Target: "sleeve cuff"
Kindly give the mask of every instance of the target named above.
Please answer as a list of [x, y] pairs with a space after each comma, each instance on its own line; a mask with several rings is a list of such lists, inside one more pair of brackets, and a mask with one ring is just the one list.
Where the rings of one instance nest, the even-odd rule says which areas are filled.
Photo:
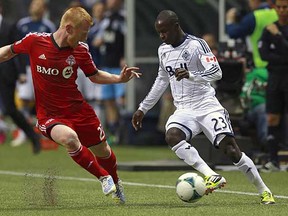
[[193, 81], [194, 81], [195, 77], [195, 75], [193, 75], [193, 74], [190, 70], [189, 72], [189, 76], [188, 80]]
[[143, 108], [144, 107], [139, 106], [138, 110], [142, 111], [144, 114], [144, 115], [149, 111]]

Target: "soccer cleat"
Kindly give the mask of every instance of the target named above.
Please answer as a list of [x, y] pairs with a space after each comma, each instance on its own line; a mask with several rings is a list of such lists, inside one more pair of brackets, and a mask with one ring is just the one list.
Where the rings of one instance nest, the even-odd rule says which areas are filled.
[[261, 200], [260, 204], [268, 205], [269, 204], [275, 204], [275, 201], [272, 193], [268, 191], [264, 191], [261, 196]]
[[124, 204], [126, 200], [125, 197], [124, 192], [124, 188], [122, 184], [122, 182], [119, 178], [118, 183], [114, 184], [116, 185], [116, 191], [112, 193], [112, 197], [116, 202], [120, 204]]
[[207, 196], [210, 192], [211, 194], [214, 190], [222, 188], [226, 183], [226, 179], [220, 175], [210, 175], [212, 176], [207, 176], [203, 179], [205, 179], [205, 184], [207, 189], [205, 193]]
[[106, 196], [116, 191], [116, 187], [112, 178], [109, 174], [108, 176], [104, 176], [99, 178], [100, 183], [101, 181], [102, 186], [102, 190], [103, 192]]

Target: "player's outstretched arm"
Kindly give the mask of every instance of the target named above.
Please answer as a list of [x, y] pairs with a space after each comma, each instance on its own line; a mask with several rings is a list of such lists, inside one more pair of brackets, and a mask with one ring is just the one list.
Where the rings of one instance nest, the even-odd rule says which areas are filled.
[[120, 74], [120, 75], [111, 74], [111, 73], [105, 71], [99, 70], [98, 71], [95, 75], [89, 77], [92, 82], [100, 84], [106, 84], [119, 83], [123, 83], [127, 82], [133, 78], [135, 77], [140, 78], [140, 77], [142, 74], [138, 72], [136, 72], [140, 69], [137, 67], [132, 67], [124, 66]]
[[14, 54], [11, 49], [11, 45], [7, 45], [0, 48], [0, 63], [10, 60], [12, 58], [18, 54]]
[[142, 128], [142, 122], [144, 115], [144, 114], [141, 110], [137, 110], [133, 115], [132, 120], [132, 122], [131, 120], [133, 126], [136, 131], [137, 131]]

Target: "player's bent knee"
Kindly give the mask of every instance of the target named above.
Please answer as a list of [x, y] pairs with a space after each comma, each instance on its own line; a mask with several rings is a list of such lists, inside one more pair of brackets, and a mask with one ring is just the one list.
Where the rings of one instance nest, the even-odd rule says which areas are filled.
[[242, 154], [234, 138], [227, 136], [220, 142], [220, 149], [222, 149], [224, 153], [225, 154], [234, 162], [238, 162], [240, 159]]
[[109, 145], [106, 141], [104, 141], [97, 145], [91, 146], [89, 149], [93, 152], [95, 156], [103, 158], [109, 157], [111, 154], [111, 149]]
[[75, 133], [71, 133], [67, 134], [63, 136], [59, 137], [59, 138], [58, 142], [66, 148], [71, 149], [69, 150], [74, 150], [79, 148], [80, 144], [80, 142], [76, 133], [74, 134]]
[[104, 146], [100, 149], [101, 155], [102, 153], [102, 157], [109, 157], [111, 153], [111, 149], [108, 143], [106, 142], [104, 142], [103, 145]]
[[241, 152], [238, 147], [239, 146], [234, 146], [236, 145], [232, 143], [228, 143], [226, 146], [225, 150], [224, 151], [225, 155], [226, 153], [228, 157], [234, 162], [238, 162], [240, 160], [241, 156]]
[[165, 139], [166, 141], [169, 146], [172, 147], [179, 143], [180, 141], [185, 140], [185, 136], [184, 132], [183, 132], [177, 128], [171, 128], [166, 132]]

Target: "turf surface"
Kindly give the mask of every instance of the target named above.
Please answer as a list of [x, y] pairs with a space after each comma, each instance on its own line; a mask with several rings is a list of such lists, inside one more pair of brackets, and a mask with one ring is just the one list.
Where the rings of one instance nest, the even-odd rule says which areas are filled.
[[[287, 215], [288, 201], [287, 172], [283, 172], [268, 174], [261, 174], [264, 180], [276, 196], [277, 205], [265, 206], [259, 204], [260, 199], [255, 188], [250, 184], [242, 173], [235, 171], [226, 172], [220, 171], [225, 177], [228, 183], [224, 189], [204, 197], [194, 204], [188, 204], [179, 200], [175, 193], [175, 183], [178, 177], [186, 171], [161, 171], [141, 172], [119, 171], [120, 176], [124, 183], [127, 203], [121, 206], [116, 205], [110, 197], [106, 197], [102, 194], [99, 182], [94, 179], [92, 175], [78, 167], [61, 147], [55, 151], [44, 151], [37, 155], [33, 155], [28, 144], [15, 148], [10, 147], [8, 143], [0, 146], [0, 215], [7, 216], [43, 216], [50, 215], [54, 216], [79, 215], [83, 216], [98, 215], [126, 216], [163, 215], [175, 216], [186, 215], [259, 215], [263, 216], [270, 215]], [[145, 160], [176, 159], [175, 155], [166, 147], [115, 146], [114, 150], [120, 162]]]

